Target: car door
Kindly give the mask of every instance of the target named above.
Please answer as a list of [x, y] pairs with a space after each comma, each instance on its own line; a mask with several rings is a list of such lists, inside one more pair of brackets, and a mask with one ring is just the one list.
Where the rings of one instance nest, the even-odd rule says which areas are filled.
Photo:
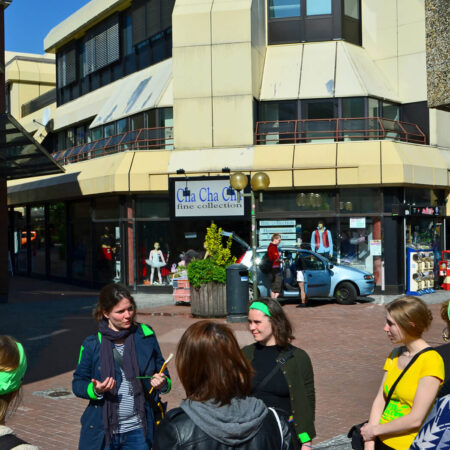
[[312, 252], [302, 252], [301, 255], [306, 286], [306, 293], [308, 297], [328, 297], [329, 293], [331, 280], [330, 273], [325, 262]]

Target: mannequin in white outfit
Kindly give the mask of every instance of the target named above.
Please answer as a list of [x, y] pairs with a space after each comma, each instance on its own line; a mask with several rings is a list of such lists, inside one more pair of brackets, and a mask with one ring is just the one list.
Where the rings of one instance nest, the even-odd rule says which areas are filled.
[[160, 246], [158, 242], [154, 242], [154, 248], [150, 252], [148, 260], [146, 260], [147, 264], [150, 265], [151, 269], [150, 284], [151, 286], [153, 284], [155, 268], [157, 270], [158, 278], [160, 286], [162, 284], [162, 280], [160, 268], [166, 265], [166, 263], [162, 251], [160, 250]]

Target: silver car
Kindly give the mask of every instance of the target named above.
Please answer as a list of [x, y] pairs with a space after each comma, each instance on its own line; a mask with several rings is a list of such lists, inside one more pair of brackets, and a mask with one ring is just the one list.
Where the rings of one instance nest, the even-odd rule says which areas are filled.
[[[375, 285], [373, 274], [347, 266], [335, 264], [313, 251], [291, 247], [280, 247], [281, 255], [282, 291], [279, 297], [300, 299], [300, 294], [296, 278], [297, 266], [301, 265], [304, 273], [306, 293], [309, 298], [321, 298], [325, 299], [334, 298], [341, 304], [353, 304], [358, 296], [367, 296], [373, 294]], [[268, 275], [262, 273], [258, 267], [257, 271], [259, 296], [270, 296], [270, 283]], [[252, 271], [252, 250], [247, 250], [237, 262], [247, 266]], [[256, 263], [259, 264], [267, 248], [257, 248], [257, 256]]]

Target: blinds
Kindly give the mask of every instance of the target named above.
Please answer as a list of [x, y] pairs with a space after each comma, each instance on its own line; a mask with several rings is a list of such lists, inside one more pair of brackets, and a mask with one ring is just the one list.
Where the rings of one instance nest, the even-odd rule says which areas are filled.
[[120, 59], [119, 32], [119, 17], [115, 16], [109, 20], [94, 29], [92, 33], [87, 37], [83, 44], [83, 69], [82, 71], [83, 77], [100, 69]]
[[72, 47], [57, 55], [57, 69], [58, 87], [63, 87], [72, 83], [77, 80], [76, 73], [77, 75], [76, 66], [76, 48]]

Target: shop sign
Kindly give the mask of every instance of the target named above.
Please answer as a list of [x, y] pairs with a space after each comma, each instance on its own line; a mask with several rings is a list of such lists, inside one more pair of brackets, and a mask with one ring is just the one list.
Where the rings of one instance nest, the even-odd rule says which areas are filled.
[[364, 217], [360, 217], [358, 218], [350, 218], [350, 228], [357, 228], [355, 229], [362, 228], [366, 228], [366, 218]]
[[172, 196], [174, 208], [174, 216], [178, 218], [189, 217], [217, 217], [244, 216], [244, 198], [238, 204], [236, 191], [230, 189], [229, 178], [223, 179], [182, 180], [173, 182]]

